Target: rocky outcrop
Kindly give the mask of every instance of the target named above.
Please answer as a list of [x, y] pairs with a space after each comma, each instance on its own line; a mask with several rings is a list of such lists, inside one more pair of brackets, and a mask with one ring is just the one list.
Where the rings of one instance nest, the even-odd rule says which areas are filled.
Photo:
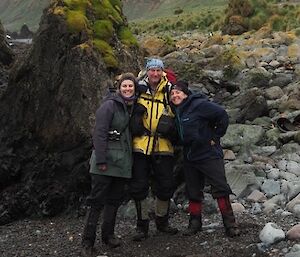
[[15, 58], [13, 51], [10, 48], [8, 43], [6, 39], [6, 33], [3, 26], [2, 25], [0, 21], [0, 99], [7, 87], [8, 81], [8, 75], [9, 69]]
[[[52, 1], [51, 6], [45, 10], [28, 58], [23, 62], [15, 66], [11, 74], [7, 90], [1, 99], [0, 108], [0, 138], [1, 142], [0, 157], [0, 225], [22, 216], [35, 215], [54, 215], [78, 203], [89, 190], [88, 161], [91, 150], [91, 133], [94, 121], [94, 113], [101, 99], [107, 92], [106, 81], [111, 79], [121, 71], [131, 71], [136, 73], [139, 69], [139, 49], [136, 45], [125, 46], [115, 34], [111, 39], [111, 45], [119, 66], [109, 67], [101, 52], [93, 44], [93, 39], [87, 28], [75, 31], [70, 30], [70, 25], [66, 21], [65, 13], [59, 12], [68, 8], [63, 1]], [[90, 19], [95, 22], [96, 17], [93, 11], [93, 6], [89, 6], [91, 15]], [[125, 19], [121, 26], [126, 27]]]
[[0, 23], [0, 65], [6, 65], [6, 66], [11, 64], [12, 63], [14, 59], [14, 55], [11, 49], [9, 48], [8, 43], [6, 39], [6, 34], [3, 26], [1, 22]]

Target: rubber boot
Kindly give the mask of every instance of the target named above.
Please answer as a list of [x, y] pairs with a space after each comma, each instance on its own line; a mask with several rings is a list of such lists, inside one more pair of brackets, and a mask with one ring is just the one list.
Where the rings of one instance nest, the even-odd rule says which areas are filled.
[[102, 232], [101, 236], [102, 238], [102, 242], [107, 245], [111, 248], [115, 248], [120, 246], [121, 244], [121, 240], [116, 237], [115, 237], [114, 233], [116, 217], [118, 209], [118, 206], [110, 205], [105, 205], [104, 210], [102, 228], [101, 226]]
[[191, 236], [197, 234], [197, 232], [201, 231], [202, 229], [202, 219], [201, 215], [199, 216], [190, 215], [188, 228], [184, 231], [183, 230], [183, 235], [187, 236]]
[[135, 233], [133, 237], [133, 241], [142, 241], [147, 239], [148, 238], [149, 226], [148, 206], [148, 201], [149, 200], [145, 199], [141, 201], [135, 201], [136, 208], [137, 214], [137, 224]]
[[81, 256], [84, 257], [91, 257], [93, 254], [93, 249], [96, 237], [97, 225], [99, 217], [101, 213], [101, 209], [98, 209], [93, 207], [89, 207], [86, 214], [85, 221], [84, 229], [82, 237], [82, 245]]
[[225, 228], [225, 232], [228, 237], [232, 237], [239, 236], [240, 234], [240, 230], [235, 220], [235, 217], [232, 208], [229, 198], [229, 196], [223, 196], [225, 197], [221, 197], [217, 198], [218, 205], [222, 216], [223, 222]]
[[157, 198], [156, 201], [156, 205], [155, 212], [156, 216], [155, 219], [156, 227], [158, 231], [166, 234], [173, 235], [177, 233], [178, 231], [178, 229], [173, 227], [169, 224], [169, 201], [163, 201]]

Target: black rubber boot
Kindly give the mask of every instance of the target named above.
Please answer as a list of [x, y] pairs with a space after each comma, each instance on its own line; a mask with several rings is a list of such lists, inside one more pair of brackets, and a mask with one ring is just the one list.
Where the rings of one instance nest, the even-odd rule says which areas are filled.
[[191, 215], [189, 220], [189, 224], [186, 230], [184, 232], [183, 230], [183, 235], [187, 236], [191, 236], [196, 234], [198, 232], [202, 230], [202, 219], [201, 215], [196, 215], [198, 216], [192, 215]]
[[177, 233], [178, 231], [178, 229], [171, 226], [170, 225], [168, 219], [169, 221], [169, 214], [170, 202], [169, 200], [165, 201], [166, 200], [161, 200], [158, 198], [156, 198], [156, 202], [155, 215], [156, 213], [155, 221], [157, 230], [165, 234], [173, 235]]
[[147, 212], [149, 210], [142, 210], [142, 206], [141, 201], [135, 201], [136, 208], [137, 214], [137, 224], [135, 233], [133, 237], [133, 241], [142, 241], [147, 239], [148, 238], [149, 226], [149, 219], [143, 219], [143, 217], [142, 212], [145, 211]]
[[168, 221], [169, 218], [168, 215], [164, 215], [166, 216], [160, 217], [156, 216], [155, 223], [156, 223], [156, 227], [158, 231], [163, 233], [166, 234], [173, 235], [177, 233], [178, 231], [178, 229], [171, 226], [170, 225]]
[[223, 197], [217, 198], [218, 205], [221, 213], [222, 215], [223, 223], [225, 228], [225, 232], [228, 237], [234, 237], [239, 236], [241, 232], [236, 222], [234, 214], [232, 208], [229, 198], [229, 196], [227, 196]]
[[114, 232], [116, 217], [118, 209], [118, 206], [110, 205], [106, 205], [104, 209], [103, 218], [102, 229], [102, 233], [101, 238], [102, 236], [102, 242], [109, 246], [111, 248], [115, 248], [121, 245], [121, 243], [120, 239], [116, 238], [114, 234]]
[[97, 225], [99, 217], [101, 213], [101, 209], [97, 209], [92, 207], [89, 207], [86, 214], [85, 223], [84, 229], [82, 237], [82, 245], [81, 256], [84, 257], [91, 257], [93, 253], [93, 248], [96, 237]]
[[133, 241], [143, 241], [147, 239], [148, 238], [149, 224], [149, 220], [137, 220], [137, 225], [135, 233], [133, 237]]
[[225, 232], [228, 237], [235, 237], [240, 235], [240, 228], [239, 230], [237, 223], [236, 225], [235, 218], [233, 212], [232, 213], [222, 214], [223, 223], [225, 228]]

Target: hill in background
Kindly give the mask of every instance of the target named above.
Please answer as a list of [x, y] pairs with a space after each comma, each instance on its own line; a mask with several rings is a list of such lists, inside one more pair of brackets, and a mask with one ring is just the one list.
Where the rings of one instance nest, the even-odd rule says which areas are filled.
[[49, 5], [50, 1], [51, 0], [13, 0], [15, 1], [10, 0], [0, 0], [0, 18], [5, 29], [11, 31], [20, 31], [22, 25], [26, 24], [32, 31], [36, 31], [38, 28], [41, 16], [44, 8]]
[[142, 20], [146, 19], [150, 19], [160, 17], [164, 17], [176, 14], [176, 12], [188, 12], [192, 11], [194, 12], [201, 11], [209, 7], [225, 7], [229, 0], [161, 0], [155, 1], [135, 0], [137, 1], [131, 0], [124, 0], [124, 12], [127, 16], [129, 21], [133, 20], [142, 19]]
[[[204, 7], [213, 6], [224, 6], [229, 1], [225, 0], [154, 0], [150, 1], [146, 0], [123, 0], [123, 11], [129, 21], [137, 19], [149, 19], [164, 16], [168, 16], [173, 15], [176, 10], [181, 10], [186, 11], [197, 10], [201, 11]], [[38, 29], [40, 19], [43, 10], [50, 2], [50, 0], [13, 0], [15, 1], [7, 0], [0, 0], [0, 18], [6, 30], [13, 31], [19, 31], [22, 25], [26, 24], [30, 30], [35, 31]]]
[[[264, 26], [268, 26], [275, 31], [286, 31], [297, 30], [297, 34], [300, 34], [300, 1], [282, 0], [180, 0], [122, 0], [123, 6], [123, 12], [129, 21], [130, 27], [135, 35], [147, 34], [151, 33], [156, 34], [161, 32], [164, 35], [172, 35], [177, 32], [196, 30], [203, 32], [221, 31], [225, 34], [237, 35], [248, 31], [257, 30]], [[42, 0], [38, 1], [30, 0], [1, 0], [0, 5], [0, 18], [6, 30], [12, 31], [18, 31], [25, 23], [31, 31], [36, 31], [39, 25], [39, 22], [42, 11], [48, 4], [51, 0]], [[76, 0], [80, 3], [96, 0]]]

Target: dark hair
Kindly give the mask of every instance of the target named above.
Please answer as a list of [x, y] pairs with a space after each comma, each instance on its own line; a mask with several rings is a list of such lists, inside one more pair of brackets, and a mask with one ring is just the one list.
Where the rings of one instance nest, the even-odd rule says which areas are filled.
[[129, 80], [133, 81], [135, 88], [137, 87], [137, 82], [136, 78], [133, 73], [128, 72], [126, 73], [121, 74], [121, 75], [118, 81], [118, 88], [120, 88], [121, 84], [124, 80]]
[[187, 81], [180, 80], [175, 83], [177, 84], [174, 84], [171, 88], [171, 90], [174, 89], [182, 91], [184, 94], [189, 95], [190, 93], [190, 91], [188, 87], [189, 86]]

